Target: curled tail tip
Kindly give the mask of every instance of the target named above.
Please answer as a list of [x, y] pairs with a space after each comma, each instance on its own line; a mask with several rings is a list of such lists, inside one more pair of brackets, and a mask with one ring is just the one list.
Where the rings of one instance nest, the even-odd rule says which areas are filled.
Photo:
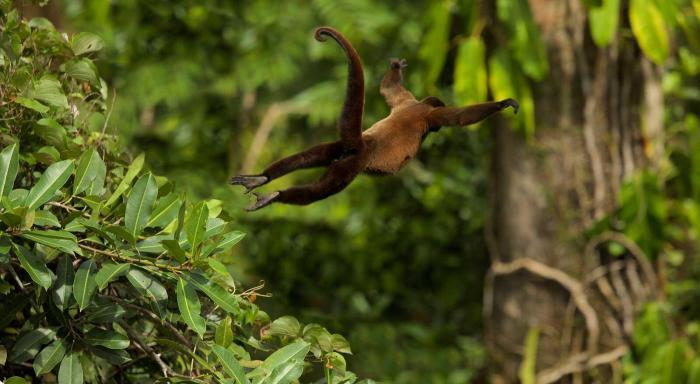
[[333, 36], [331, 35], [338, 33], [332, 28], [327, 26], [317, 27], [314, 33], [314, 36], [317, 41], [325, 41], [327, 40], [327, 36]]

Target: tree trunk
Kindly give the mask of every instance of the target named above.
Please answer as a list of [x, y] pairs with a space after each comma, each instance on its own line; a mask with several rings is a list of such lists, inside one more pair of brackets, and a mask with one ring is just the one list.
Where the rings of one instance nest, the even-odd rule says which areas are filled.
[[[524, 358], [536, 359], [537, 382], [583, 382], [592, 377], [612, 382], [620, 377], [619, 358], [626, 352], [635, 310], [656, 293], [654, 273], [639, 248], [617, 233], [609, 233], [587, 240], [584, 232], [593, 223], [613, 211], [622, 180], [637, 170], [655, 165], [662, 149], [661, 123], [658, 108], [662, 107], [658, 70], [642, 57], [632, 38], [620, 35], [608, 48], [596, 48], [589, 36], [585, 11], [579, 0], [530, 0], [531, 7], [547, 47], [550, 70], [548, 79], [534, 86], [537, 123], [535, 137], [527, 140], [501, 122], [493, 132], [494, 148], [492, 163], [491, 219], [487, 231], [492, 262], [485, 290], [484, 306], [486, 343], [491, 361], [491, 382], [517, 383]], [[628, 249], [622, 258], [607, 259], [601, 246], [613, 240]], [[537, 334], [536, 355], [525, 356], [525, 340], [531, 330]], [[624, 24], [627, 19], [621, 15], [620, 22]]]

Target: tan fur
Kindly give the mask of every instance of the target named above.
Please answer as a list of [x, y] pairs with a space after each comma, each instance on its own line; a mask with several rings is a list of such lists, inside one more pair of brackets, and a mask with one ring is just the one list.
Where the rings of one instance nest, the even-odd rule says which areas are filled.
[[392, 109], [391, 114], [363, 132], [363, 139], [368, 147], [370, 159], [365, 171], [369, 173], [394, 174], [409, 160], [415, 156], [418, 151], [424, 136], [428, 130], [428, 125], [424, 117], [434, 108], [426, 104], [414, 100], [406, 100], [400, 105]]

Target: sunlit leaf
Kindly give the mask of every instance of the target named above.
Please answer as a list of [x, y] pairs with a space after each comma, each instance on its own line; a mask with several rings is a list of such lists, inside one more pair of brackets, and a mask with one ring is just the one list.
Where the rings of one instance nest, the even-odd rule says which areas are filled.
[[535, 128], [535, 115], [534, 100], [529, 85], [524, 77], [509, 58], [509, 54], [503, 50], [497, 50], [488, 61], [489, 69], [489, 85], [492, 93], [496, 100], [502, 100], [508, 98], [514, 98], [520, 103], [520, 113], [517, 115], [509, 114], [505, 114], [509, 119], [514, 120], [521, 129], [528, 137], [533, 135]]
[[101, 50], [104, 46], [102, 39], [98, 36], [92, 33], [86, 32], [82, 32], [73, 36], [71, 40], [71, 47], [74, 54], [78, 56], [87, 53]]
[[200, 315], [201, 309], [201, 305], [195, 289], [183, 279], [179, 279], [176, 288], [178, 307], [182, 318], [189, 327], [202, 337], [207, 328], [204, 320]]
[[46, 169], [37, 182], [31, 189], [24, 203], [31, 209], [36, 209], [45, 203], [51, 200], [54, 195], [67, 181], [73, 171], [73, 164], [71, 160], [64, 160], [53, 164]]
[[208, 209], [205, 202], [201, 202], [194, 206], [192, 213], [190, 215], [188, 220], [185, 225], [187, 233], [187, 238], [192, 248], [193, 252], [197, 249], [202, 240], [206, 230], [206, 224], [208, 217]]
[[530, 6], [527, 0], [497, 0], [497, 12], [498, 18], [505, 26], [508, 32], [510, 53], [519, 63], [524, 73], [536, 80], [542, 80], [548, 72], [548, 65], [546, 51], [538, 29], [534, 22]]
[[53, 302], [59, 309], [64, 310], [69, 306], [72, 296], [73, 289], [74, 273], [71, 258], [67, 255], [65, 255], [59, 259], [56, 268], [56, 280], [52, 294]]
[[95, 292], [97, 285], [95, 281], [96, 265], [93, 260], [87, 260], [82, 263], [75, 274], [75, 277], [73, 287], [73, 294], [78, 304], [81, 311], [89, 305]]
[[140, 234], [142, 230], [146, 225], [150, 217], [153, 206], [157, 196], [158, 188], [154, 177], [151, 173], [147, 173], [138, 179], [130, 193], [127, 201], [124, 225], [135, 239]]
[[19, 144], [15, 143], [3, 149], [0, 153], [0, 197], [8, 196], [13, 187], [17, 175], [19, 163], [19, 155], [18, 157]]
[[219, 345], [213, 345], [212, 349], [217, 358], [228, 375], [236, 379], [239, 384], [247, 384], [251, 382], [247, 378], [243, 369], [240, 365], [232, 352], [223, 347]]
[[97, 74], [97, 70], [94, 64], [91, 60], [83, 58], [83, 59], [74, 60], [69, 62], [65, 64], [65, 73], [69, 76], [81, 81], [91, 82], [89, 83], [97, 84], [99, 79]]
[[174, 193], [169, 194], [160, 198], [157, 203], [146, 226], [147, 227], [163, 227], [167, 225], [176, 218], [181, 205], [182, 201], [178, 195]]
[[48, 290], [52, 283], [53, 279], [53, 274], [47, 267], [43, 259], [28, 249], [20, 245], [15, 245], [14, 247], [15, 253], [20, 263], [20, 265], [28, 274], [33, 281], [40, 286]]
[[111, 282], [115, 280], [120, 276], [125, 275], [131, 266], [128, 264], [124, 264], [104, 263], [99, 271], [95, 274], [95, 281], [99, 290], [103, 290]]
[[233, 320], [230, 315], [225, 317], [220, 321], [215, 330], [215, 335], [214, 339], [215, 343], [225, 348], [227, 348], [233, 341]]
[[665, 61], [669, 54], [669, 39], [665, 22], [661, 13], [653, 0], [630, 0], [629, 15], [632, 31], [640, 47], [645, 55], [651, 60], [657, 64], [662, 65]]
[[21, 237], [71, 254], [80, 253], [81, 251], [77, 243], [77, 238], [71, 233], [66, 231], [46, 230], [41, 231], [28, 231], [21, 233]]
[[54, 330], [47, 328], [36, 328], [20, 336], [17, 341], [13, 346], [8, 355], [7, 361], [15, 363], [21, 363], [34, 357], [39, 351], [42, 346], [50, 342], [56, 334]]
[[65, 94], [64, 93], [60, 82], [54, 78], [49, 76], [45, 76], [33, 84], [33, 87], [28, 94], [29, 97], [45, 103], [49, 105], [65, 109], [68, 109], [68, 102]]
[[62, 361], [59, 369], [58, 380], [58, 384], [83, 384], [83, 370], [77, 353], [71, 352], [64, 357]]
[[191, 274], [189, 281], [193, 283], [195, 287], [204, 293], [216, 304], [229, 313], [236, 314], [240, 311], [238, 303], [235, 297], [220, 286], [212, 282], [202, 275], [196, 274]]
[[73, 194], [78, 194], [88, 189], [88, 188], [98, 175], [100, 169], [105, 167], [104, 163], [96, 150], [92, 149], [85, 152], [80, 158], [76, 169], [73, 187]]
[[471, 37], [466, 39], [460, 44], [455, 64], [454, 75], [455, 82], [454, 88], [456, 99], [459, 105], [466, 105], [485, 101], [487, 96], [487, 80], [485, 54], [485, 46], [480, 37]]
[[34, 225], [38, 226], [51, 227], [60, 227], [61, 225], [58, 219], [54, 214], [49, 211], [45, 210], [40, 210], [35, 212], [34, 211], [35, 216], [34, 221]]
[[284, 316], [279, 318], [272, 322], [269, 329], [269, 335], [285, 336], [296, 337], [300, 336], [301, 330], [301, 326], [298, 320], [291, 316]]
[[142, 295], [149, 299], [154, 305], [155, 303], [157, 311], [163, 311], [160, 302], [165, 302], [168, 298], [167, 291], [160, 282], [150, 275], [140, 269], [132, 268], [126, 274], [127, 278], [134, 288]]
[[36, 375], [38, 376], [51, 371], [52, 369], [62, 361], [66, 351], [64, 344], [61, 340], [56, 340], [41, 351], [34, 360], [33, 367]]
[[145, 158], [145, 154], [139, 154], [131, 163], [128, 168], [127, 172], [113, 193], [109, 198], [105, 204], [105, 206], [110, 206], [130, 187], [131, 183], [141, 170], [144, 164]]
[[589, 23], [593, 40], [599, 47], [605, 47], [612, 41], [617, 31], [618, 27], [620, 8], [620, 0], [603, 0], [601, 5], [596, 7], [591, 7], [589, 10]]

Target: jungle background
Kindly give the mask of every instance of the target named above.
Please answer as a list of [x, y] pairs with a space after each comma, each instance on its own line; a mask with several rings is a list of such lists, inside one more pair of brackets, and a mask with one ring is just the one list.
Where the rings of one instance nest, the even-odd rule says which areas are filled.
[[[359, 376], [391, 383], [544, 382], [700, 383], [700, 263], [698, 251], [700, 228], [700, 0], [451, 0], [415, 2], [358, 0], [266, 1], [146, 1], [57, 0], [44, 4], [18, 2], [23, 18], [45, 17], [64, 33], [93, 32], [105, 42], [94, 63], [111, 88], [107, 100], [110, 130], [134, 153], [145, 152], [148, 166], [197, 199], [220, 199], [224, 210], [248, 237], [222, 258], [235, 280], [246, 286], [266, 283], [256, 303], [274, 318], [285, 313], [345, 335], [353, 349], [347, 365]], [[336, 136], [335, 124], [345, 95], [346, 61], [336, 44], [315, 42], [311, 32], [319, 25], [331, 25], [346, 35], [361, 55], [366, 77], [365, 128], [387, 115], [388, 109], [377, 88], [392, 56], [408, 60], [404, 85], [420, 99], [433, 94], [452, 106], [513, 97], [522, 105], [518, 116], [507, 111], [472, 127], [446, 128], [427, 137], [417, 158], [394, 177], [359, 176], [343, 193], [305, 207], [273, 205], [255, 213], [244, 212], [252, 197], [226, 183], [233, 174], [258, 172], [270, 162]], [[321, 170], [296, 172], [264, 188], [272, 191], [319, 177]]]

